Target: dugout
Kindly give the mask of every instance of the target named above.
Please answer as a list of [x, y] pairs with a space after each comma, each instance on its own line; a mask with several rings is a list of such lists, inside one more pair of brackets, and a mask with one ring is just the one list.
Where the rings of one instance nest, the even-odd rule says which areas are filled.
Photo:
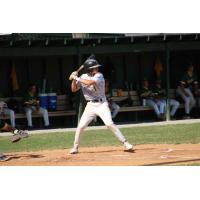
[[[166, 89], [175, 88], [179, 79], [183, 74], [188, 62], [192, 62], [195, 66], [196, 73], [200, 76], [200, 62], [199, 58], [200, 48], [200, 43], [199, 34], [87, 34], [83, 37], [73, 38], [71, 34], [12, 34], [8, 35], [0, 35], [0, 93], [2, 97], [22, 96], [27, 86], [30, 82], [34, 82], [41, 88], [43, 78], [47, 78], [47, 90], [57, 92], [57, 94], [67, 94], [71, 99], [71, 94], [69, 90], [70, 83], [66, 78], [76, 67], [80, 65], [89, 54], [94, 53], [99, 61], [104, 66], [103, 71], [108, 78], [111, 76], [112, 87], [126, 89], [127, 83], [132, 86], [134, 90], [139, 90], [142, 78], [148, 78], [152, 83], [155, 79], [155, 69], [156, 61], [158, 58], [162, 66], [161, 75], [162, 80]], [[13, 87], [11, 72], [14, 66], [16, 70], [16, 75], [19, 87], [16, 91]]]

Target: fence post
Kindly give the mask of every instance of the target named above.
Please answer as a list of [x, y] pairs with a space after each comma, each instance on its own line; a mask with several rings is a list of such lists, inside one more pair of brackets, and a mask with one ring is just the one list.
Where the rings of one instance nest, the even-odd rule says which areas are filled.
[[166, 121], [170, 121], [170, 106], [169, 102], [170, 98], [170, 52], [168, 44], [166, 44], [166, 80], [167, 84], [166, 91], [167, 95], [166, 108]]

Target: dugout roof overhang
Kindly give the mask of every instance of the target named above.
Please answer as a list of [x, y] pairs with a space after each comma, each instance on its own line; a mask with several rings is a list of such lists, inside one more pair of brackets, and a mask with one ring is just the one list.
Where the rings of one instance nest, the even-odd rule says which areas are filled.
[[0, 35], [0, 56], [47, 56], [68, 55], [87, 54], [94, 53], [98, 54], [105, 53], [125, 53], [132, 52], [155, 51], [165, 51], [167, 47], [169, 51], [179, 50], [200, 50], [200, 34], [196, 33], [175, 33], [177, 34], [169, 33], [143, 33], [121, 34], [97, 34], [93, 33], [89, 34], [89, 37], [83, 38], [72, 38], [72, 34], [58, 33], [60, 34], [52, 33], [44, 33], [42, 34], [29, 33], [25, 34], [6, 34]]

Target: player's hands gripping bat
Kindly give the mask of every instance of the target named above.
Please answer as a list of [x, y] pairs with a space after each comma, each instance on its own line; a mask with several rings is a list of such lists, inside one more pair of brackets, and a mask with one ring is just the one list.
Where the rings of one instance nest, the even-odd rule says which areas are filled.
[[84, 65], [81, 65], [76, 71], [72, 72], [69, 78], [69, 80], [73, 80], [73, 76], [77, 76], [80, 71], [84, 68]]
[[[73, 80], [74, 75], [75, 76], [78, 76], [78, 74], [84, 67], [84, 65], [81, 65], [76, 71], [72, 72], [72, 73], [69, 78], [69, 80]], [[85, 60], [91, 59], [95, 59], [95, 55], [93, 54], [92, 54]]]

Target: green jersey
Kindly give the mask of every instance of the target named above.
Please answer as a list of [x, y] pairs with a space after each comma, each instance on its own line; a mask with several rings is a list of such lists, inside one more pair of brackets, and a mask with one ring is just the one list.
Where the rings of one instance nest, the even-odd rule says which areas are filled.
[[195, 85], [198, 85], [198, 80], [197, 75], [193, 73], [191, 76], [187, 71], [182, 78], [180, 82], [185, 88], [192, 87]]
[[152, 98], [152, 90], [149, 88], [144, 87], [141, 89], [140, 96], [142, 99], [147, 99]]
[[153, 89], [153, 91], [152, 91], [155, 98], [164, 98], [165, 96], [165, 90], [159, 87], [155, 86]]
[[38, 97], [35, 93], [35, 95], [33, 95], [28, 92], [24, 95], [24, 103], [30, 105], [34, 106], [38, 105]]

